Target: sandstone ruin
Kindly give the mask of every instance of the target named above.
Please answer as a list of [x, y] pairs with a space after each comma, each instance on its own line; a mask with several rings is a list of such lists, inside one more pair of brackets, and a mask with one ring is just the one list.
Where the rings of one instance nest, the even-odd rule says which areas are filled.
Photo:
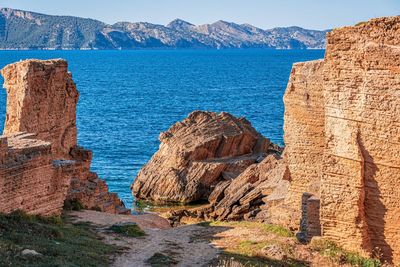
[[67, 62], [63, 60], [26, 60], [21, 62], [6, 66], [1, 72], [5, 80], [4, 86], [7, 92], [7, 111], [4, 131], [4, 135], [0, 137], [0, 212], [9, 212], [19, 209], [32, 214], [50, 215], [59, 214], [62, 210], [65, 200], [79, 200], [87, 209], [98, 209], [106, 212], [117, 213], [129, 213], [115, 193], [109, 193], [106, 183], [90, 170], [92, 152], [77, 146], [76, 109], [79, 94], [68, 70]]
[[[400, 262], [400, 152], [400, 17], [392, 17], [371, 20], [353, 27], [347, 27], [333, 30], [327, 37], [327, 46], [325, 60], [295, 64], [293, 68], [285, 97], [285, 129], [286, 157], [291, 175], [291, 184], [285, 204], [294, 210], [303, 206], [303, 211], [309, 209], [311, 204], [319, 216], [313, 220], [302, 218], [311, 223], [309, 231], [314, 232], [319, 227], [322, 235], [337, 242], [346, 248], [370, 254], [380, 254], [389, 262]], [[307, 195], [313, 196], [314, 202], [303, 201]], [[302, 213], [298, 212], [296, 218], [300, 218]]]

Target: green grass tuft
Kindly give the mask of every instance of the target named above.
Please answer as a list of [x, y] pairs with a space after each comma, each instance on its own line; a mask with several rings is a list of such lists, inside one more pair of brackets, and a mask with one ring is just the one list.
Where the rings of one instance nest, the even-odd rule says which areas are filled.
[[167, 267], [176, 265], [178, 263], [173, 257], [166, 255], [162, 253], [156, 253], [146, 261], [146, 263], [153, 267]]
[[124, 236], [133, 237], [139, 237], [144, 236], [147, 234], [136, 224], [133, 223], [131, 224], [113, 225], [108, 229], [116, 233], [120, 234]]
[[361, 21], [363, 22], [360, 22], [354, 25], [357, 26], [355, 27], [363, 25], [367, 23], [366, 21]]
[[342, 264], [349, 264], [353, 266], [366, 267], [378, 267], [382, 266], [381, 262], [376, 259], [367, 258], [362, 256], [357, 253], [347, 251], [340, 247], [332, 241], [324, 239], [318, 239], [316, 240], [312, 240], [311, 245], [311, 249], [318, 252], [322, 255], [329, 258], [334, 262]]
[[83, 204], [77, 199], [72, 199], [74, 200], [65, 200], [64, 203], [64, 210], [71, 211], [79, 211], [84, 209], [85, 208]]
[[[0, 214], [0, 266], [108, 266], [109, 260], [109, 255], [113, 254], [119, 251], [119, 247], [108, 245], [102, 242], [89, 225], [85, 224], [75, 225], [60, 217], [50, 217], [48, 218], [37, 216], [28, 215], [21, 211], [17, 211], [7, 215]], [[30, 249], [42, 254], [40, 257], [24, 257], [20, 255], [21, 251], [25, 249]]]
[[283, 260], [276, 260], [254, 256], [250, 256], [229, 252], [222, 252], [219, 257], [213, 260], [209, 266], [212, 267], [264, 267], [268, 266], [273, 267], [279, 267], [283, 266], [288, 267], [305, 267], [310, 265], [305, 262], [300, 261], [290, 258]]
[[282, 226], [271, 224], [262, 224], [262, 228], [265, 231], [276, 234], [277, 235], [283, 237], [294, 237], [293, 231], [292, 233], [289, 229], [288, 229]]

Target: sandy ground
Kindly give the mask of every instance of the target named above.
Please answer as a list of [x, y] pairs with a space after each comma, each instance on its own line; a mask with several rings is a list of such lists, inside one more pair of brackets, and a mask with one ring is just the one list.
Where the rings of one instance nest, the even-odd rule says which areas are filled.
[[[69, 213], [76, 222], [88, 222], [92, 223], [107, 243], [117, 245], [123, 248], [122, 253], [112, 256], [112, 266], [139, 267], [150, 266], [147, 262], [154, 254], [161, 253], [173, 259], [173, 265], [163, 264], [155, 266], [201, 267], [206, 266], [270, 266], [272, 265], [227, 264], [220, 264], [220, 259], [216, 260], [222, 249], [226, 255], [232, 255], [243, 242], [258, 244], [279, 244], [291, 251], [288, 255], [299, 263], [294, 265], [280, 264], [273, 264], [273, 266], [338, 266], [316, 252], [311, 251], [309, 246], [300, 244], [294, 237], [282, 237], [272, 233], [263, 231], [257, 227], [248, 227], [244, 225], [226, 224], [220, 224], [209, 226], [203, 226], [196, 224], [192, 224], [171, 228], [167, 220], [155, 214], [135, 215], [116, 215], [93, 211], [81, 211]], [[146, 236], [137, 238], [120, 236], [107, 230], [111, 225], [126, 222], [135, 222], [146, 232]], [[273, 251], [272, 254], [263, 255], [272, 260], [277, 254]]]

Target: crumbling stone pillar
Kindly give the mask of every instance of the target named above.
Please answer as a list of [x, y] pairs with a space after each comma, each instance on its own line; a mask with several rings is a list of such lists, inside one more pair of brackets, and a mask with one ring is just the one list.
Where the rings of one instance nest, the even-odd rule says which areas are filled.
[[78, 99], [78, 92], [70, 74], [67, 69], [67, 61], [59, 59], [53, 60], [28, 60], [8, 65], [1, 71], [5, 80], [4, 86], [7, 91], [7, 112], [4, 132], [5, 136], [0, 137], [0, 212], [9, 212], [20, 209], [32, 214], [49, 215], [60, 214], [65, 200], [78, 200], [86, 209], [94, 209], [112, 213], [129, 213], [120, 199], [114, 194], [109, 193], [106, 183], [90, 170], [92, 152], [77, 146], [76, 111], [76, 106]]
[[76, 112], [76, 107], [79, 95], [71, 76], [68, 72], [68, 66], [66, 60], [57, 59], [48, 61], [34, 60], [28, 60], [6, 66], [2, 71], [5, 81], [4, 86], [7, 92], [7, 110], [4, 131], [4, 135], [22, 132], [35, 133], [39, 140], [51, 142], [52, 146], [52, 153], [54, 158], [69, 158], [69, 153], [71, 149], [77, 145]]

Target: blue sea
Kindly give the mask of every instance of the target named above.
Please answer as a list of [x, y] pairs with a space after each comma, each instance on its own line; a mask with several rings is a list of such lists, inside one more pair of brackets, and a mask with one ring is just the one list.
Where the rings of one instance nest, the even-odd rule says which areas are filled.
[[[118, 193], [128, 207], [132, 206], [133, 200], [130, 189], [130, 185], [138, 172], [157, 150], [159, 145], [158, 136], [176, 122], [183, 119], [194, 110], [226, 111], [238, 116], [245, 116], [259, 132], [279, 144], [283, 144], [283, 115], [284, 109], [282, 99], [293, 63], [321, 58], [325, 55], [323, 50], [143, 50], [139, 51], [0, 51], [0, 68], [10, 63], [29, 58], [47, 59], [52, 58], [63, 58], [68, 60], [70, 70], [80, 92], [77, 114], [78, 134], [79, 144], [94, 151], [92, 169], [108, 182], [111, 191]], [[1, 130], [4, 123], [6, 103], [5, 90], [0, 90], [0, 120]], [[1, 85], [4, 79], [0, 78]]]

